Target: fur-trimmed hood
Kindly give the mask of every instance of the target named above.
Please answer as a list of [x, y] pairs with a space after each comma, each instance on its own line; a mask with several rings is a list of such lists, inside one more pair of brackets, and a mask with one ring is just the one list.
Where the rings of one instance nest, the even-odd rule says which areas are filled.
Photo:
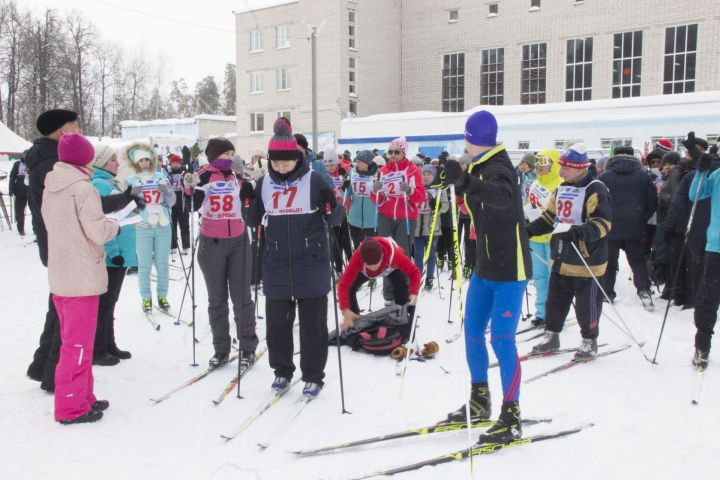
[[150, 171], [155, 171], [158, 164], [158, 155], [155, 149], [147, 143], [138, 141], [139, 142], [133, 142], [124, 147], [122, 151], [123, 156], [128, 163], [136, 172], [140, 172], [136, 162], [142, 158], [138, 155], [141, 155], [143, 151], [147, 152], [151, 157]]

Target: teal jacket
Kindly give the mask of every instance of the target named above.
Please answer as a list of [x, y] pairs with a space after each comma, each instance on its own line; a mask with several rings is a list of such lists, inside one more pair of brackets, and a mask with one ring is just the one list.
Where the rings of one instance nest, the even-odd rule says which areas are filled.
[[[705, 176], [698, 197], [699, 200], [710, 198], [711, 208], [711, 213], [710, 224], [707, 230], [707, 236], [706, 251], [716, 253], [720, 253], [720, 168], [712, 172], [703, 172]], [[697, 171], [694, 177], [689, 190], [689, 197], [691, 201], [695, 201], [696, 194], [700, 182], [701, 172]]]
[[[371, 200], [370, 196], [364, 197], [359, 196], [353, 191], [352, 184], [348, 187], [347, 195], [351, 203], [348, 214], [348, 223], [352, 226], [364, 229], [376, 229], [377, 211], [376, 205]], [[353, 171], [351, 171], [348, 178], [352, 178]]]
[[[137, 266], [136, 243], [135, 229], [132, 225], [122, 226], [118, 235], [103, 245], [106, 253], [106, 266], [118, 266], [111, 262], [111, 259], [119, 255], [124, 258], [124, 267], [133, 267]], [[115, 177], [112, 173], [94, 166], [94, 172], [92, 184], [102, 197], [112, 194], [122, 193], [122, 187], [115, 181]]]

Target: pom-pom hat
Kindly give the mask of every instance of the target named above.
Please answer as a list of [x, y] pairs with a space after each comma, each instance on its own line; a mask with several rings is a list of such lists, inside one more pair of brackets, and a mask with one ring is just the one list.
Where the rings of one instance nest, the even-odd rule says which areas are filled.
[[584, 143], [576, 143], [571, 146], [561, 154], [558, 163], [562, 166], [579, 169], [589, 168], [589, 163]]
[[298, 144], [292, 133], [292, 127], [288, 119], [281, 117], [274, 122], [273, 129], [274, 134], [271, 138], [268, 144], [268, 156], [269, 160], [300, 160], [302, 157]]

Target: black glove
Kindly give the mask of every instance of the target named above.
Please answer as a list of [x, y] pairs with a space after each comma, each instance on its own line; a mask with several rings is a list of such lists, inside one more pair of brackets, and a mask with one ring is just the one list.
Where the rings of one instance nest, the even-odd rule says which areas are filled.
[[341, 166], [339, 166], [338, 169], [339, 175], [344, 177], [347, 173], [347, 171]]
[[571, 226], [569, 230], [565, 232], [554, 234], [558, 239], [567, 242], [576, 242], [579, 238], [579, 231], [575, 226]]
[[536, 236], [534, 234], [528, 226], [527, 224], [526, 227], [526, 231], [528, 238], [533, 238], [531, 237]]
[[240, 193], [240, 198], [243, 204], [254, 199], [256, 196], [254, 189], [251, 183], [247, 181], [244, 181], [241, 186]]
[[111, 263], [116, 266], [121, 267], [124, 265], [124, 257], [121, 255], [117, 255], [111, 259]]
[[329, 188], [321, 188], [319, 192], [320, 200], [318, 207], [322, 212], [325, 212], [326, 206], [329, 204], [331, 208], [335, 208], [337, 205], [337, 200], [333, 190]]
[[346, 191], [350, 186], [350, 182], [351, 183], [349, 179], [347, 179], [343, 182], [342, 187], [342, 191]]
[[[702, 172], [705, 171], [709, 171], [711, 167], [714, 156], [706, 153], [702, 154], [698, 162], [698, 170]], [[700, 151], [698, 150], [696, 149], [696, 151]]]
[[436, 206], [437, 203], [437, 199], [432, 197], [429, 197], [429, 202], [428, 200], [429, 208], [432, 210], [434, 210]]
[[465, 189], [467, 182], [466, 173], [462, 169], [459, 163], [455, 160], [448, 160], [445, 165], [444, 173], [445, 175], [444, 180], [449, 185], [455, 185], [456, 189], [461, 191]]
[[102, 209], [104, 214], [112, 213], [121, 210], [127, 206], [133, 199], [131, 192], [131, 187], [129, 187], [121, 194], [115, 194], [102, 197], [101, 198]]
[[693, 131], [689, 132], [686, 139], [683, 143], [684, 147], [689, 151], [694, 149], [696, 145], [695, 138], [695, 133], [696, 132]]

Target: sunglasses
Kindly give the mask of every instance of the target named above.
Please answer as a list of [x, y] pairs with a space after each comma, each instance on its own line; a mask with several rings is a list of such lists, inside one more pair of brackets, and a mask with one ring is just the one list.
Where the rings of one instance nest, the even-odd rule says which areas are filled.
[[388, 150], [388, 154], [393, 155], [401, 155], [402, 153], [402, 151], [400, 150]]

